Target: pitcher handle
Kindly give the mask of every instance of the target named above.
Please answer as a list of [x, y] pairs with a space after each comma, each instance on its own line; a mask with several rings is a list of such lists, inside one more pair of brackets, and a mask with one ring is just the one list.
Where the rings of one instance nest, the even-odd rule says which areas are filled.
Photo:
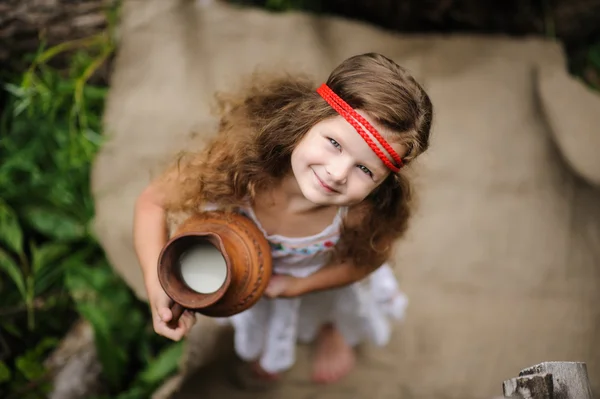
[[171, 307], [172, 314], [172, 318], [171, 319], [167, 324], [169, 327], [174, 329], [177, 328], [179, 319], [185, 310], [185, 308], [179, 304], [178, 303], [174, 303]]

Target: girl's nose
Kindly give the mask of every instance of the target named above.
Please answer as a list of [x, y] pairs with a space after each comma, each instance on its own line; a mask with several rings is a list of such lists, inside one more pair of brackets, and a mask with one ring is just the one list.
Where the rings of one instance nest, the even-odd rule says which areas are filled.
[[349, 175], [352, 164], [349, 160], [344, 157], [336, 157], [337, 159], [330, 163], [326, 169], [331, 179], [336, 183], [341, 184], [345, 184]]

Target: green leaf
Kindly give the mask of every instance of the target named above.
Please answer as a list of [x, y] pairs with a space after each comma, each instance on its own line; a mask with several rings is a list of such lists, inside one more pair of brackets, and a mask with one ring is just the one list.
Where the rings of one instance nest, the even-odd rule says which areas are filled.
[[66, 244], [53, 242], [49, 242], [38, 248], [34, 245], [31, 246], [31, 261], [33, 273], [35, 276], [44, 271], [45, 268], [56, 267], [56, 262], [69, 251], [70, 247]]
[[4, 242], [11, 250], [20, 255], [23, 251], [23, 234], [17, 217], [15, 213], [7, 204], [0, 200], [0, 240]]
[[7, 382], [11, 380], [12, 374], [10, 369], [6, 364], [4, 361], [0, 361], [0, 383], [2, 383]]
[[106, 96], [108, 91], [107, 89], [103, 87], [98, 87], [89, 85], [85, 85], [87, 86], [84, 86], [84, 96], [89, 100], [103, 100]]
[[24, 300], [27, 298], [27, 294], [25, 284], [25, 280], [23, 275], [19, 267], [11, 257], [11, 256], [1, 249], [0, 250], [0, 270], [3, 270], [13, 281], [19, 291], [21, 295]]
[[[78, 297], [87, 298], [93, 296], [98, 293], [102, 293], [109, 284], [111, 276], [108, 271], [97, 268], [71, 268], [70, 266], [68, 276], [67, 274], [66, 284], [71, 294], [77, 300]], [[77, 261], [74, 258], [72, 262]]]
[[3, 330], [18, 338], [22, 337], [22, 334], [18, 328], [14, 323], [8, 321], [4, 321], [0, 324]]
[[17, 358], [15, 362], [16, 368], [30, 381], [38, 379], [44, 375], [46, 371], [43, 365], [45, 356], [48, 351], [56, 347], [59, 341], [56, 338], [46, 337], [39, 342], [34, 348], [29, 350]]
[[[122, 339], [132, 328], [135, 333], [134, 311], [131, 307], [130, 295], [128, 291], [123, 291], [124, 284], [118, 280], [108, 266], [101, 262], [101, 267], [69, 268], [65, 281], [71, 295], [75, 301], [79, 313], [92, 324], [99, 359], [103, 367], [103, 374], [107, 381], [113, 388], [119, 386], [127, 369], [129, 358], [128, 352], [129, 346], [140, 338], [138, 333], [132, 340]], [[123, 294], [127, 296], [124, 301]]]
[[43, 359], [41, 359], [28, 353], [17, 358], [15, 362], [16, 368], [24, 375], [27, 380], [32, 381], [37, 379], [44, 375]]
[[139, 377], [142, 382], [149, 384], [155, 384], [162, 381], [177, 370], [183, 351], [183, 343], [181, 341], [170, 345], [159, 354], [156, 359], [149, 364], [146, 369], [142, 371]]
[[14, 108], [13, 113], [15, 117], [18, 116], [24, 111], [31, 105], [31, 97], [25, 97], [17, 103], [18, 105]]
[[35, 277], [35, 295], [42, 294], [60, 278], [64, 275], [64, 270], [69, 264], [62, 258], [68, 253], [71, 248], [65, 244], [54, 242], [49, 242], [38, 248], [32, 244], [31, 247], [31, 258], [32, 270]]
[[75, 210], [81, 207], [80, 205], [76, 203], [76, 193], [73, 187], [69, 185], [69, 182], [64, 180], [57, 180], [49, 189], [47, 197], [48, 201], [58, 208], [63, 209], [71, 209]]
[[4, 86], [6, 90], [7, 91], [12, 95], [16, 97], [22, 97], [26, 94], [26, 90], [19, 86], [11, 83], [8, 83], [4, 85]]
[[86, 129], [85, 129], [83, 133], [85, 138], [87, 139], [95, 145], [98, 146], [102, 145], [104, 141], [104, 137], [100, 134], [94, 131], [93, 129], [88, 128]]
[[151, 396], [149, 391], [147, 387], [134, 386], [126, 391], [126, 392], [119, 393], [119, 395], [115, 398], [113, 399], [143, 399], [147, 398]]
[[[80, 304], [78, 308], [80, 312], [90, 323], [93, 327], [98, 356], [101, 363], [104, 376], [112, 387], [118, 386], [122, 379], [126, 370], [128, 356], [126, 351], [120, 343], [115, 340], [110, 327], [111, 322], [109, 313], [104, 312], [92, 304]], [[128, 328], [124, 324], [121, 328]]]
[[82, 238], [86, 235], [85, 225], [70, 216], [55, 210], [43, 207], [36, 206], [34, 207], [29, 207], [24, 210], [23, 215], [29, 224], [39, 232], [49, 237], [60, 240], [73, 240]]

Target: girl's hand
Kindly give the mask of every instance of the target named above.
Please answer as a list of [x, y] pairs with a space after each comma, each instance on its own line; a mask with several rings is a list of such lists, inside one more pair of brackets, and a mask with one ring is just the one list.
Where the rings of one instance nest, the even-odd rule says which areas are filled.
[[148, 296], [152, 314], [153, 326], [156, 333], [172, 340], [177, 341], [181, 340], [190, 330], [196, 321], [195, 314], [187, 310], [179, 317], [177, 328], [171, 328], [168, 324], [172, 317], [170, 306], [174, 303], [167, 295], [159, 284], [154, 284], [148, 287]]
[[265, 292], [266, 296], [271, 298], [278, 297], [295, 297], [314, 292], [339, 288], [350, 285], [367, 277], [376, 268], [361, 267], [357, 267], [350, 263], [342, 263], [329, 265], [304, 278], [300, 278], [284, 275], [273, 275]]
[[265, 296], [270, 298], [283, 297], [294, 297], [300, 295], [300, 293], [298, 289], [300, 284], [299, 284], [302, 279], [287, 275], [272, 275], [267, 287], [265, 291]]

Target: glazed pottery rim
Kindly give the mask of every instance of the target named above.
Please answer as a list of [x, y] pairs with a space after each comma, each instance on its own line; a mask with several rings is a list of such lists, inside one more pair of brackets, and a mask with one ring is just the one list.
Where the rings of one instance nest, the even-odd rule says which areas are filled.
[[[166, 294], [176, 303], [189, 310], [198, 310], [212, 305], [221, 299], [231, 284], [231, 260], [225, 249], [224, 241], [216, 231], [192, 231], [177, 235], [169, 240], [165, 245], [161, 251], [158, 262], [158, 273], [159, 281]], [[175, 242], [188, 238], [199, 238], [197, 237], [207, 237], [207, 241], [218, 249], [225, 261], [226, 265], [226, 275], [223, 284], [215, 291], [211, 293], [200, 293], [195, 291], [185, 283], [178, 272], [174, 269], [168, 270], [163, 264], [165, 257], [172, 247]], [[173, 282], [181, 288], [174, 287]]]

